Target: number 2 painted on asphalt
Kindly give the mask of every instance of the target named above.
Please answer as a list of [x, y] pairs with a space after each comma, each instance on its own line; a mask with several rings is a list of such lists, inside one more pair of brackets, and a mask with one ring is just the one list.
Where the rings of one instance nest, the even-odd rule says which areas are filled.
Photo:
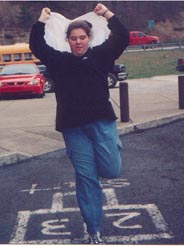
[[123, 225], [123, 223], [135, 217], [141, 216], [140, 215], [140, 213], [138, 212], [129, 212], [125, 213], [120, 213], [106, 214], [107, 217], [111, 217], [124, 216], [119, 219], [113, 222], [113, 225], [116, 227], [123, 229], [135, 229], [142, 228], [142, 226], [137, 224], [135, 225]]

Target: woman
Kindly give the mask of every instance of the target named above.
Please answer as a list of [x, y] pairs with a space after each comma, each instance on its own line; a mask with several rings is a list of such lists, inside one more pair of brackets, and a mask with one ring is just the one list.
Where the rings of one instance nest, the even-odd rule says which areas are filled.
[[55, 91], [57, 104], [56, 121], [56, 130], [62, 132], [65, 142], [68, 154], [75, 169], [76, 179], [76, 194], [78, 202], [82, 215], [87, 226], [90, 242], [94, 244], [101, 244], [100, 231], [102, 220], [102, 189], [100, 184], [99, 177], [108, 178], [115, 178], [120, 175], [121, 165], [121, 158], [120, 154], [121, 146], [116, 126], [116, 117], [109, 99], [107, 75], [116, 60], [126, 48], [129, 42], [129, 33], [114, 14], [104, 4], [97, 4], [94, 11], [97, 15], [102, 16], [107, 19], [111, 34], [105, 42], [98, 46], [91, 48], [89, 46], [92, 35], [91, 31], [92, 25], [86, 21], [75, 21], [70, 24], [67, 31], [67, 38], [72, 53], [58, 51], [47, 45], [44, 39], [44, 26], [50, 15], [50, 9], [44, 8], [37, 23], [33, 25], [30, 37], [30, 47], [33, 52], [48, 68], [55, 82]]

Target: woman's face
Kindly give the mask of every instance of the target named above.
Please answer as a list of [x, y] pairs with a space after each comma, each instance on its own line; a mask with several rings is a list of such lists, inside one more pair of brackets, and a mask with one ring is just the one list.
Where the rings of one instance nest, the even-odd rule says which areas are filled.
[[68, 39], [68, 40], [72, 53], [77, 56], [82, 56], [87, 50], [89, 46], [90, 38], [82, 28], [77, 28], [72, 30]]

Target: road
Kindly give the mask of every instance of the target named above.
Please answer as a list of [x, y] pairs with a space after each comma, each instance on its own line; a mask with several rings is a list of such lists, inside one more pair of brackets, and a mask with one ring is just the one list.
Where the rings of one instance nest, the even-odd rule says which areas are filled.
[[[104, 221], [102, 232], [107, 244], [184, 244], [184, 238], [183, 230], [184, 218], [183, 208], [184, 200], [184, 171], [183, 167], [184, 153], [183, 149], [184, 143], [184, 119], [164, 126], [121, 136], [123, 147], [123, 170], [121, 178], [107, 181], [102, 179], [104, 198]], [[18, 164], [1, 167], [0, 178], [0, 244], [63, 244], [67, 243], [72, 244], [76, 243], [81, 244], [85, 241], [86, 237], [85, 231], [75, 198], [75, 191], [74, 174], [72, 166], [65, 153], [65, 150], [50, 153]]]
[[179, 49], [183, 48], [183, 44], [178, 42], [179, 43], [164, 43], [158, 44], [142, 45], [128, 46], [127, 50], [125, 51], [130, 52], [145, 51], [145, 50], [147, 51], [151, 51], [166, 50]]

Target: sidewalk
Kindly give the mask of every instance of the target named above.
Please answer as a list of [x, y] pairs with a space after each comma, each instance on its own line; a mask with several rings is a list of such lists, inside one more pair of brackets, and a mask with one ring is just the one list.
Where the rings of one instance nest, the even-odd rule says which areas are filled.
[[[65, 147], [61, 134], [55, 131], [55, 101], [54, 94], [53, 93], [46, 95], [45, 99], [32, 99], [30, 106], [30, 100], [0, 101], [0, 112], [1, 116], [0, 131], [0, 166], [16, 163], [29, 158], [42, 155], [48, 153], [55, 153], [59, 150], [64, 149]], [[119, 93], [119, 88], [110, 89], [111, 100], [116, 113], [118, 117], [117, 121], [119, 133], [123, 134], [143, 129], [162, 125], [184, 117], [184, 110], [179, 110], [178, 95], [178, 75], [170, 75], [168, 76], [158, 76], [150, 78], [130, 80], [127, 80], [129, 91], [129, 107], [130, 121], [126, 123], [120, 122]]]

